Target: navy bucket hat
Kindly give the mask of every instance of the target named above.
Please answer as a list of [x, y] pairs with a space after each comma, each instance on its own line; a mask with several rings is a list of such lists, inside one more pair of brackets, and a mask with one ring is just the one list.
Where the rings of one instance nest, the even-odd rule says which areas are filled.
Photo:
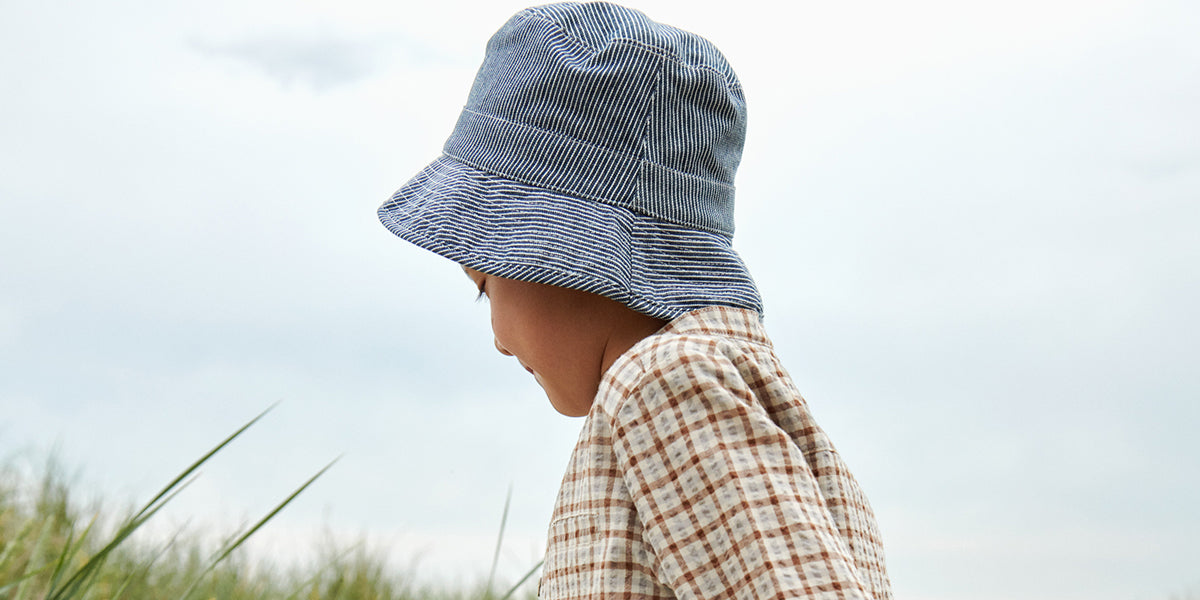
[[595, 292], [645, 314], [669, 320], [693, 309], [719, 305], [763, 311], [753, 279], [732, 247], [735, 170], [740, 162], [745, 130], [745, 102], [738, 79], [714, 44], [696, 35], [651, 21], [640, 12], [607, 3], [568, 3], [529, 8], [515, 15], [491, 39], [465, 108], [441, 155], [378, 208], [380, 221], [399, 237], [485, 274]]

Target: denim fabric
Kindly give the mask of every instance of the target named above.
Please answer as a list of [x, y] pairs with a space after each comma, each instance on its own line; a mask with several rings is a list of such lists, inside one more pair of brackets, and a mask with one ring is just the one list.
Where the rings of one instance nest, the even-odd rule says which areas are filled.
[[382, 222], [400, 237], [485, 273], [597, 292], [653, 316], [670, 319], [695, 308], [719, 304], [763, 312], [755, 284], [731, 245], [734, 228], [734, 177], [741, 155], [745, 129], [745, 103], [737, 77], [714, 45], [699, 36], [651, 21], [643, 13], [606, 3], [537, 6], [518, 13], [492, 37], [464, 110], [440, 157], [392, 196], [378, 211]]

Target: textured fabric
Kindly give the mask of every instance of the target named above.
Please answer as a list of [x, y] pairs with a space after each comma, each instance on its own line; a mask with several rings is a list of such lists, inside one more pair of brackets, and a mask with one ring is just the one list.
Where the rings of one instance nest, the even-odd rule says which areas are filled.
[[745, 102], [738, 79], [719, 51], [702, 37], [651, 21], [640, 12], [607, 3], [566, 3], [530, 8], [516, 15], [492, 37], [464, 110], [441, 155], [379, 207], [378, 216], [393, 234], [487, 274], [574, 288], [604, 295], [643, 313], [666, 319], [703, 306], [722, 305], [762, 311], [761, 299], [750, 274], [732, 247], [735, 172], [740, 161], [745, 131]]
[[754, 311], [715, 307], [687, 313], [624, 353], [605, 375], [566, 472], [553, 515], [539, 596], [546, 600], [585, 598], [891, 599], [892, 595], [876, 521], [867, 499], [779, 363]]

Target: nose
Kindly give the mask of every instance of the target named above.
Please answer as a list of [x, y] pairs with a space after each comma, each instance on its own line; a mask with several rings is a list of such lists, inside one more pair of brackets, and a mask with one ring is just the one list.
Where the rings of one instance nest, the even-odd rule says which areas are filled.
[[499, 341], [494, 339], [494, 344], [498, 352], [506, 356], [513, 356], [513, 354], [507, 350], [504, 346], [501, 345]]

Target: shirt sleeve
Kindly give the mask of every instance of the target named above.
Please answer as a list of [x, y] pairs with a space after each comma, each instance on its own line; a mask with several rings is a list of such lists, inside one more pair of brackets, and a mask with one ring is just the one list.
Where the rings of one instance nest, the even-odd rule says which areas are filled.
[[825, 600], [870, 599], [867, 587], [859, 580], [854, 561], [824, 505], [815, 479], [800, 448], [772, 421], [731, 360], [714, 347], [711, 352], [675, 353], [651, 366], [610, 416], [615, 455], [643, 526], [647, 544], [654, 550], [660, 580], [672, 588], [678, 598], [808, 598]]

